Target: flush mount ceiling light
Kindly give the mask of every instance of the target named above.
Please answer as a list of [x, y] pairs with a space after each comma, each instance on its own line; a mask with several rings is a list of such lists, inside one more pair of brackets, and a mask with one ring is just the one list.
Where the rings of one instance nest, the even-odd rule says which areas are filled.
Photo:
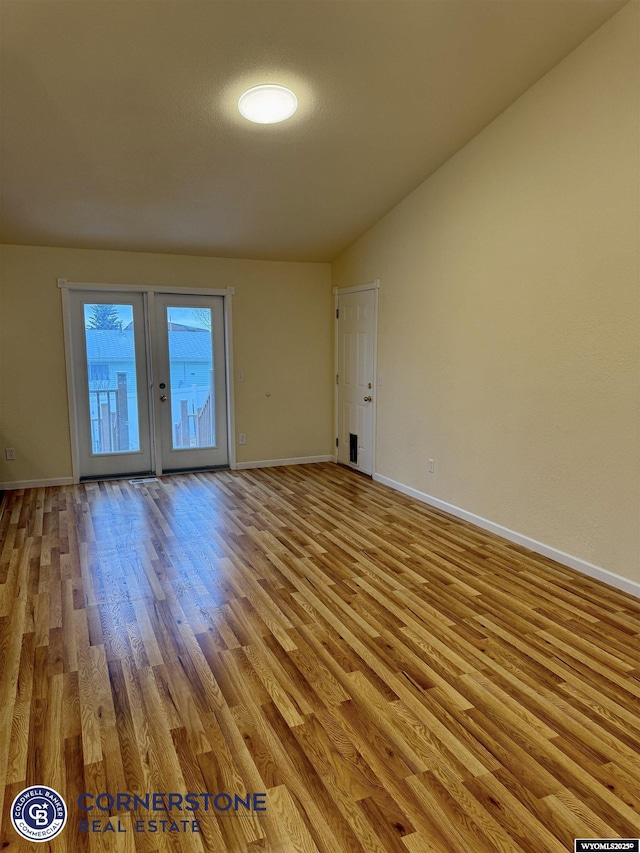
[[269, 124], [284, 121], [294, 114], [298, 106], [297, 96], [290, 90], [283, 86], [275, 84], [263, 84], [251, 88], [244, 92], [240, 98], [238, 104], [239, 112], [247, 119], [256, 123]]

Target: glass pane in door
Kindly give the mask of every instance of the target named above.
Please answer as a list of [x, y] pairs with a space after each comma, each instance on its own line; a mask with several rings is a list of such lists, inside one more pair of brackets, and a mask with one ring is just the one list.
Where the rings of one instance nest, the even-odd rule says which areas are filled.
[[212, 310], [205, 307], [175, 307], [167, 306], [166, 312], [169, 358], [169, 371], [171, 395], [171, 418], [172, 446], [174, 450], [182, 450], [216, 446], [213, 348], [212, 343]]
[[137, 380], [134, 334], [133, 304], [84, 303], [84, 326], [87, 366], [91, 446], [90, 455], [117, 454], [140, 451]]

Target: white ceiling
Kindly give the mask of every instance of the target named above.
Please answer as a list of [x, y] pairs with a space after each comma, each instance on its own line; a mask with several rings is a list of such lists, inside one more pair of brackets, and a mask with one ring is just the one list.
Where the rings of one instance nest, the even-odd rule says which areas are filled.
[[[621, 7], [626, 0], [0, 0], [0, 35], [2, 135], [0, 240], [7, 243], [198, 254], [265, 259], [327, 261], [335, 257]], [[301, 108], [290, 122], [266, 126], [249, 124], [237, 114], [236, 101], [243, 89], [261, 82], [281, 82], [297, 91]]]

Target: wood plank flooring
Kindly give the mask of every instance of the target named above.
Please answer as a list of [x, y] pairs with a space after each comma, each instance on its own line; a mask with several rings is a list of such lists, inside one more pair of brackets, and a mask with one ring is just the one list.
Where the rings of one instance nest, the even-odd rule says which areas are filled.
[[[330, 463], [286, 468], [180, 475], [141, 485], [117, 481], [7, 493], [0, 531], [0, 851], [34, 851], [34, 843], [19, 839], [8, 816], [13, 798], [27, 785], [46, 784], [61, 792], [69, 807], [69, 822], [59, 837], [36, 848], [64, 853], [205, 853], [257, 851], [316, 853], [568, 853], [575, 837], [640, 837], [640, 602]], [[116, 809], [80, 811], [79, 795], [129, 793], [265, 795], [266, 810], [217, 808], [152, 812]], [[79, 831], [79, 821], [89, 818], [110, 831]], [[199, 820], [199, 834], [170, 822]], [[149, 831], [149, 820], [166, 820], [165, 831]]]

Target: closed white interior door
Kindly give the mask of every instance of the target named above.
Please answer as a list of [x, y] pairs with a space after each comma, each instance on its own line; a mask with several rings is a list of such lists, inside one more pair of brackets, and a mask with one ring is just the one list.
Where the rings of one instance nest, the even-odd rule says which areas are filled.
[[337, 457], [339, 462], [369, 475], [373, 474], [374, 399], [375, 313], [375, 291], [371, 289], [339, 295], [337, 329], [338, 351], [338, 438]]
[[69, 292], [67, 326], [69, 336], [72, 404], [80, 479], [147, 474], [227, 466], [228, 462], [226, 363], [224, 297], [140, 293], [125, 291], [73, 290]]

